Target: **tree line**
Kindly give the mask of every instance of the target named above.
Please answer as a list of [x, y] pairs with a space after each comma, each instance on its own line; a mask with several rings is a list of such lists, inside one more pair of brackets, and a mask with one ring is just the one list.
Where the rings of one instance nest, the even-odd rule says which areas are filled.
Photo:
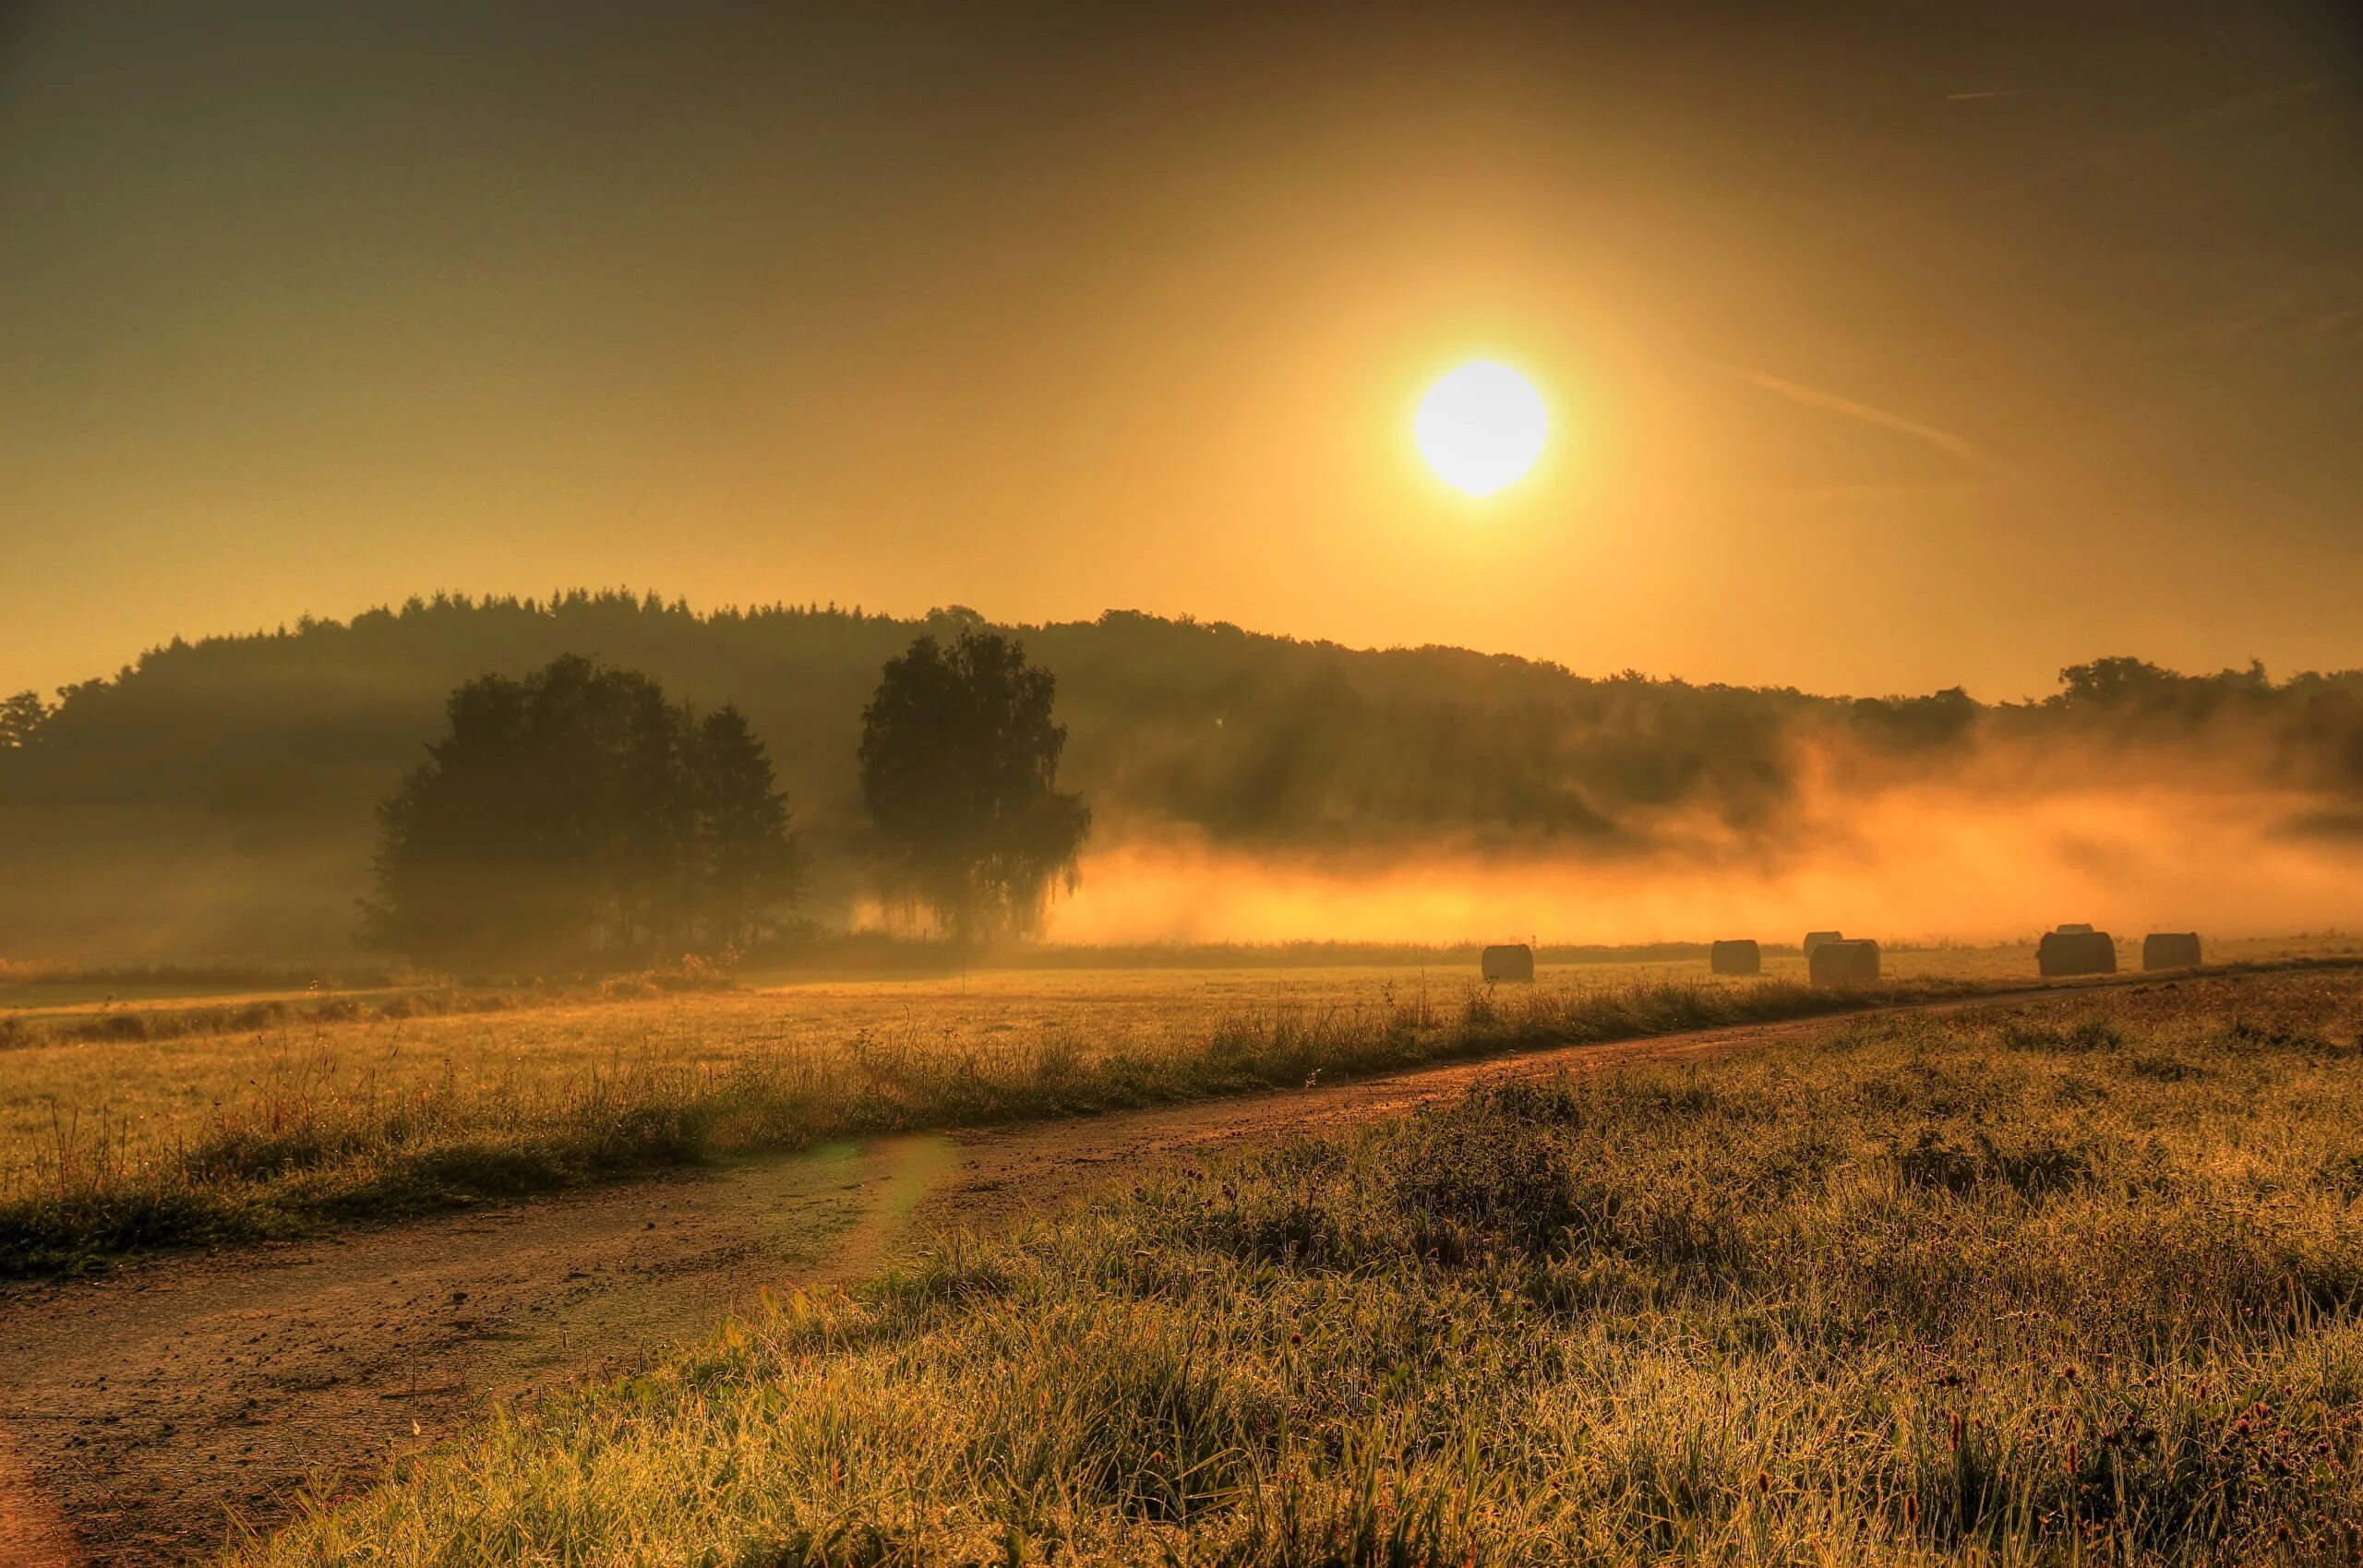
[[[734, 705], [701, 714], [646, 675], [567, 654], [519, 679], [492, 674], [462, 684], [446, 701], [447, 731], [378, 808], [380, 834], [362, 928], [367, 944], [442, 965], [576, 966], [733, 951], [778, 932], [807, 892], [809, 858], [767, 748]], [[869, 823], [862, 849], [881, 895], [963, 946], [1038, 928], [1053, 886], [1072, 883], [1091, 816], [1077, 796], [1056, 788], [1066, 730], [1052, 719], [1056, 681], [1007, 636], [970, 628], [948, 646], [925, 634], [886, 664], [864, 716], [858, 762]]]
[[[1618, 860], [1684, 846], [1702, 828], [1740, 852], [1772, 858], [1792, 849], [1801, 785], [1876, 788], [1899, 777], [1955, 774], [1981, 755], [2028, 781], [2175, 779], [2286, 806], [2289, 832], [2351, 843], [2363, 832], [2363, 672], [2183, 674], [2121, 658], [2069, 666], [2057, 693], [2035, 702], [1983, 702], [1961, 691], [1853, 699], [1626, 674], [1583, 676], [1543, 662], [1443, 647], [1358, 650], [1204, 622], [1115, 612], [1018, 630], [1029, 658], [1057, 676], [1057, 721], [1069, 729], [1058, 777], [1110, 822], [1236, 854], [1326, 857], [1421, 855], [1439, 847]], [[445, 697], [485, 671], [533, 671], [571, 650], [647, 675], [702, 712], [736, 700], [792, 798], [810, 871], [805, 915], [839, 925], [885, 892], [882, 850], [859, 776], [862, 716], [887, 664], [926, 633], [947, 651], [984, 618], [955, 606], [901, 619], [815, 604], [702, 611], [640, 593], [566, 592], [543, 597], [448, 595], [246, 634], [169, 640], [119, 672], [13, 704], [0, 720], [0, 952], [30, 955], [342, 961], [380, 832], [373, 808], [445, 727]]]

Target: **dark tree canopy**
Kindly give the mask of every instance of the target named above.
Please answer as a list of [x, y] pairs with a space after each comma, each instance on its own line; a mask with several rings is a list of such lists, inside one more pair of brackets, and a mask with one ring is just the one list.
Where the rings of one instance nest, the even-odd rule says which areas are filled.
[[948, 649], [927, 634], [884, 665], [882, 681], [866, 710], [858, 754], [863, 798], [873, 826], [877, 868], [889, 898], [928, 907], [942, 929], [964, 947], [993, 935], [1038, 930], [1053, 881], [1074, 882], [1075, 861], [1092, 820], [1078, 796], [1055, 788], [1067, 730], [1051, 719], [1056, 680], [1048, 671], [1028, 664], [1020, 641], [970, 627]]
[[31, 745], [51, 712], [36, 692], [26, 690], [0, 700], [0, 748], [17, 749]]
[[374, 944], [428, 962], [545, 967], [673, 956], [743, 944], [801, 894], [804, 865], [766, 754], [734, 708], [700, 718], [645, 676], [566, 655], [519, 681], [493, 675], [462, 685], [448, 700], [449, 733], [379, 808], [381, 841], [375, 865], [376, 895], [364, 903], [365, 933]]
[[[1491, 854], [1625, 857], [1693, 844], [1701, 822], [1752, 856], [1792, 854], [1807, 759], [1853, 788], [1953, 769], [1978, 753], [2010, 760], [2032, 781], [2069, 766], [2146, 781], [2171, 776], [2289, 803], [2288, 831], [2349, 844], [2363, 832], [2363, 669], [2261, 677], [2247, 670], [2179, 676], [2111, 659], [2070, 669], [2051, 701], [1986, 703], [1960, 691], [1853, 700], [1628, 676], [1589, 678], [1544, 663], [1438, 647], [1363, 651], [1114, 610], [1093, 620], [1020, 629], [1028, 656], [1057, 675], [1058, 718], [1070, 730], [1058, 775], [1110, 822], [1244, 855], [1327, 857], [1422, 855], [1446, 844]], [[169, 642], [117, 674], [60, 688], [29, 745], [0, 745], [0, 952], [41, 957], [338, 959], [378, 836], [374, 807], [445, 727], [444, 697], [485, 670], [522, 672], [586, 647], [707, 711], [736, 698], [772, 756], [814, 861], [810, 914], [847, 921], [873, 874], [858, 757], [863, 711], [884, 663], [928, 631], [948, 647], [976, 617], [953, 609], [911, 621], [818, 604], [702, 613], [640, 594], [568, 592], [545, 600], [448, 596], [251, 635]]]
[[800, 900], [806, 884], [805, 860], [795, 838], [786, 795], [775, 787], [773, 768], [762, 745], [736, 707], [726, 706], [703, 717], [696, 730], [691, 773], [695, 833], [694, 884], [702, 893], [702, 925], [709, 940], [741, 947], [763, 933], [770, 915]]

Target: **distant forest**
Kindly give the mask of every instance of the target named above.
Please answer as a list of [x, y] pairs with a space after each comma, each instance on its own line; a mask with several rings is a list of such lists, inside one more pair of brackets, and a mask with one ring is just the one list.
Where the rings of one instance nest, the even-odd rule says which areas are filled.
[[[2044, 702], [1983, 706], [1958, 689], [1914, 697], [1835, 698], [1623, 675], [1592, 679], [1546, 663], [1445, 648], [1363, 650], [1114, 611], [1094, 621], [1014, 628], [1057, 680], [1058, 717], [1071, 731], [1062, 779], [1096, 814], [1095, 844], [1177, 832], [1217, 845], [1342, 856], [1468, 847], [1602, 857], [1644, 854], [1699, 827], [1777, 853], [1784, 813], [1807, 770], [1841, 788], [1958, 765], [2004, 746], [2033, 785], [2051, 771], [2166, 769], [2290, 792], [2289, 832], [2363, 836], [2363, 670], [2272, 680], [2260, 666], [2194, 677], [2121, 657], [2074, 666]], [[735, 703], [764, 741], [814, 858], [810, 914], [841, 921], [859, 892], [856, 864], [828, 846], [854, 843], [862, 819], [854, 752], [882, 666], [925, 629], [950, 637], [982, 618], [954, 607], [915, 622], [816, 604], [700, 614], [650, 596], [570, 592], [545, 601], [446, 596], [257, 635], [172, 641], [110, 677], [7, 703], [0, 728], [0, 956], [327, 957], [350, 940], [372, 853], [375, 806], [423, 757], [455, 686], [489, 674], [519, 675], [568, 652], [646, 674], [702, 712]]]

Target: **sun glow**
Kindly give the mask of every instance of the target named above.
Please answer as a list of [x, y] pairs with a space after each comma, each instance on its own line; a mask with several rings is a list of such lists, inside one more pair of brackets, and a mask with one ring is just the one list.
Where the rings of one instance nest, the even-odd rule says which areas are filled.
[[1549, 417], [1539, 391], [1518, 372], [1495, 361], [1481, 360], [1460, 365], [1442, 377], [1422, 399], [1413, 430], [1419, 449], [1437, 476], [1455, 488], [1476, 497], [1491, 495], [1525, 476], [1540, 458], [1548, 435]]

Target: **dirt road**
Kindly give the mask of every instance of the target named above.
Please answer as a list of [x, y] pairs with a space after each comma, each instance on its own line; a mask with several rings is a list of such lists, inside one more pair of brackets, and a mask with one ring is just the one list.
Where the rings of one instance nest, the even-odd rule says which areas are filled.
[[[364, 1482], [392, 1456], [444, 1434], [493, 1401], [630, 1366], [709, 1332], [722, 1315], [769, 1289], [856, 1279], [928, 1235], [950, 1227], [989, 1228], [1076, 1198], [1106, 1176], [1161, 1160], [1363, 1121], [1461, 1091], [1481, 1076], [1541, 1074], [1722, 1054], [1842, 1025], [1826, 1018], [1529, 1053], [1312, 1088], [1008, 1128], [882, 1140], [326, 1240], [234, 1253], [157, 1260], [96, 1281], [15, 1287], [0, 1298], [0, 1568], [27, 1564], [162, 1564], [198, 1558], [224, 1541], [234, 1512], [266, 1528], [298, 1506], [304, 1490]], [[2022, 994], [1937, 1003], [1937, 1011], [2025, 1003]]]

